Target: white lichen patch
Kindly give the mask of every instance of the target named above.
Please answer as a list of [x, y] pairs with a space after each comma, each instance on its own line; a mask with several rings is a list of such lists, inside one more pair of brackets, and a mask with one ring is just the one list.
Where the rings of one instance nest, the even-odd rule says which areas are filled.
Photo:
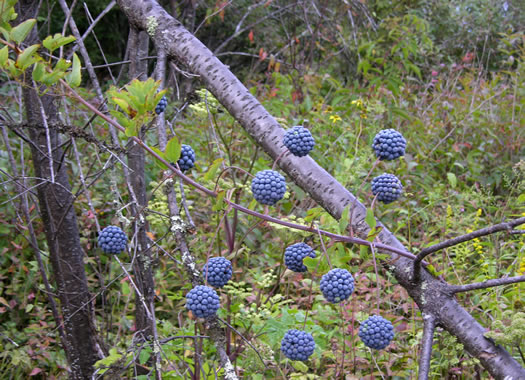
[[156, 30], [158, 26], [158, 22], [156, 18], [153, 16], [149, 16], [147, 19], [147, 32], [149, 36], [154, 37]]

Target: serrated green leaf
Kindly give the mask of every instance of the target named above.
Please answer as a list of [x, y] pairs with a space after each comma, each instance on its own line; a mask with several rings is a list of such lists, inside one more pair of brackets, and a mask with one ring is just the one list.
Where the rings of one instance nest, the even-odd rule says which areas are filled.
[[73, 66], [71, 72], [66, 76], [66, 80], [71, 87], [76, 87], [80, 85], [81, 81], [81, 63], [76, 53], [74, 53], [73, 56]]
[[376, 220], [372, 209], [367, 209], [366, 218], [365, 216], [365, 221], [370, 228], [372, 229], [376, 227], [377, 222]]
[[220, 165], [223, 161], [223, 159], [221, 158], [217, 158], [212, 164], [204, 176], [204, 180], [208, 181], [215, 177], [217, 171]]
[[36, 19], [28, 19], [15, 27], [11, 30], [10, 35], [10, 39], [19, 44], [25, 39], [33, 27], [36, 23]]
[[18, 67], [23, 70], [24, 70], [29, 66], [38, 61], [38, 57], [33, 54], [37, 51], [36, 50], [41, 46], [39, 44], [35, 44], [30, 46], [22, 51], [22, 52], [18, 57], [16, 63], [17, 67]]
[[5, 46], [1, 49], [0, 50], [0, 67], [4, 68], [6, 66], [8, 58], [9, 51], [7, 46]]
[[457, 179], [454, 173], [449, 173], [451, 172], [447, 173], [447, 177], [450, 185], [453, 189], [455, 189], [457, 184]]
[[181, 145], [177, 137], [175, 136], [169, 140], [166, 147], [165, 154], [167, 160], [171, 162], [175, 162], [179, 160], [181, 153]]

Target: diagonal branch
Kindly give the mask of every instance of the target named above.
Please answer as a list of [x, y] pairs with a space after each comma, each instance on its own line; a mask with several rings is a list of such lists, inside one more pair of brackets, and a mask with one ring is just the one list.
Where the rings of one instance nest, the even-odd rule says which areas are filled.
[[414, 269], [414, 282], [418, 284], [420, 276], [420, 264], [423, 259], [432, 253], [453, 246], [484, 236], [503, 231], [511, 231], [514, 227], [525, 224], [525, 217], [515, 219], [508, 222], [505, 222], [481, 229], [472, 232], [452, 239], [447, 240], [426, 248], [420, 251], [413, 263]]

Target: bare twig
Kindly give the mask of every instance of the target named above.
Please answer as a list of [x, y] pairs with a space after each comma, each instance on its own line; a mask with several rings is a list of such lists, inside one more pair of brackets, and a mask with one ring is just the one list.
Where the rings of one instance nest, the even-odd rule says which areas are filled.
[[508, 231], [519, 225], [525, 224], [525, 217], [515, 219], [508, 222], [501, 223], [488, 227], [451, 239], [439, 243], [421, 250], [415, 259], [413, 265], [413, 280], [416, 284], [420, 278], [420, 264], [423, 259], [432, 253], [449, 247], [454, 246], [473, 239], [503, 231]]
[[463, 285], [450, 285], [449, 290], [455, 293], [463, 292], [480, 289], [484, 289], [498, 286], [507, 285], [515, 283], [525, 282], [525, 275], [521, 275], [523, 276], [519, 276], [503, 278], [493, 279], [482, 282]]
[[430, 364], [434, 334], [436, 323], [436, 318], [433, 314], [423, 313], [423, 320], [424, 324], [423, 333], [421, 344], [421, 351], [419, 359], [419, 367], [418, 380], [424, 380], [428, 379], [430, 368]]

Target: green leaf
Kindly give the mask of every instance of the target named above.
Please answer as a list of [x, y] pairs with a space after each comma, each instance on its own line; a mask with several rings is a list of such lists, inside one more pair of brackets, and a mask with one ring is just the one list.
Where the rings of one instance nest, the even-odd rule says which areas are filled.
[[81, 63], [76, 53], [74, 53], [73, 58], [73, 66], [71, 71], [66, 77], [66, 81], [71, 85], [69, 86], [75, 87], [79, 86], [81, 82]]
[[346, 206], [342, 212], [341, 217], [339, 221], [339, 232], [340, 234], [344, 234], [348, 226], [350, 218], [350, 213], [349, 211], [352, 205], [350, 204]]
[[36, 62], [34, 65], [33, 69], [32, 74], [33, 79], [37, 82], [40, 82], [44, 76], [45, 74], [45, 66], [44, 64], [40, 62]]
[[[159, 149], [155, 147], [151, 147], [152, 150], [156, 153], [162, 158], [166, 160], [165, 154]], [[157, 165], [161, 167], [163, 170], [167, 169], [167, 166], [162, 162], [156, 159], [155, 161]]]
[[181, 145], [177, 137], [175, 136], [169, 140], [166, 147], [165, 154], [167, 160], [171, 162], [175, 162], [179, 160], [181, 153]]
[[376, 227], [377, 222], [376, 220], [372, 209], [367, 209], [366, 218], [365, 216], [365, 221], [370, 228], [372, 229]]
[[9, 54], [8, 48], [9, 47], [5, 46], [1, 49], [0, 50], [0, 67], [4, 68], [6, 65], [8, 58], [8, 52]]
[[223, 159], [221, 158], [217, 158], [212, 164], [207, 171], [204, 176], [204, 180], [208, 181], [215, 177], [217, 171], [220, 165], [223, 161]]
[[33, 55], [40, 46], [39, 44], [35, 44], [23, 50], [23, 52], [19, 55], [17, 59], [16, 64], [20, 69], [24, 70], [29, 66], [36, 62], [39, 58], [40, 57]]
[[18, 25], [11, 30], [10, 35], [11, 40], [12, 40], [18, 44], [20, 44], [27, 36], [33, 27], [36, 23], [36, 19], [29, 19]]
[[60, 79], [64, 77], [65, 76], [65, 72], [58, 70], [54, 70], [53, 72], [49, 73], [45, 72], [42, 79], [41, 78], [42, 83], [43, 83], [48, 86], [54, 85]]
[[51, 52], [52, 52], [60, 47], [72, 42], [76, 40], [76, 38], [72, 36], [61, 36], [63, 35], [57, 33], [56, 35], [46, 37], [43, 42], [43, 46]]
[[518, 198], [518, 203], [525, 203], [525, 193], [523, 193], [519, 195]]
[[447, 173], [447, 177], [450, 185], [453, 189], [455, 189], [457, 184], [457, 179], [454, 173], [449, 173], [451, 172]]
[[0, 27], [0, 32], [1, 32], [3, 37], [5, 40], [9, 40], [10, 38], [10, 30], [12, 29], [9, 24], [5, 24], [6, 28], [2, 27]]
[[130, 293], [130, 288], [129, 284], [125, 281], [121, 283], [121, 291], [124, 296], [128, 296]]
[[148, 361], [151, 356], [151, 350], [147, 349], [142, 349], [139, 355], [139, 358], [140, 364], [144, 364]]
[[113, 97], [112, 96], [111, 101], [120, 107], [124, 112], [128, 113], [129, 108], [129, 104], [123, 99], [117, 97]]
[[292, 361], [292, 366], [297, 370], [303, 373], [307, 373], [309, 369], [307, 365], [300, 361]]

